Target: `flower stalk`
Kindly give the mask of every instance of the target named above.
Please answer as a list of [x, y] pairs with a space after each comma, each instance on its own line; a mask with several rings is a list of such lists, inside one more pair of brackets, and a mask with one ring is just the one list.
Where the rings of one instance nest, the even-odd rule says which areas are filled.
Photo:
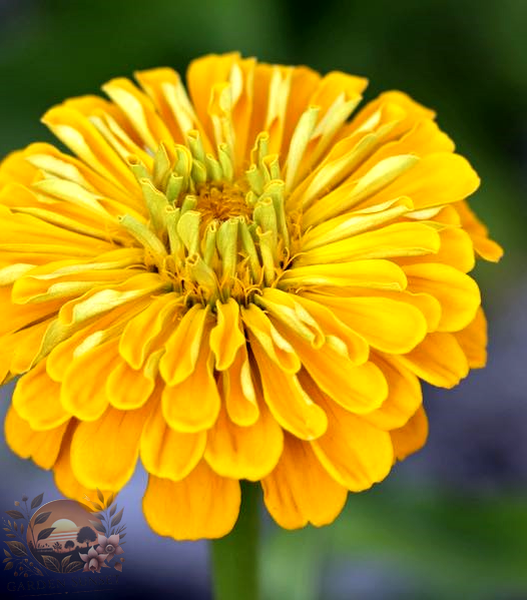
[[235, 526], [229, 535], [211, 542], [211, 556], [213, 579], [214, 600], [235, 600], [247, 598], [254, 600], [260, 600], [259, 555], [260, 521], [259, 515], [260, 507], [260, 490], [257, 484], [246, 482], [241, 482], [242, 494], [242, 500], [239, 517]]

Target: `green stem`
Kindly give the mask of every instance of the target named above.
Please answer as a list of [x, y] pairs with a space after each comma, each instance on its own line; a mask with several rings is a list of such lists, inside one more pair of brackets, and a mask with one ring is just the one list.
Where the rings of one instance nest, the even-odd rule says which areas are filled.
[[258, 484], [242, 482], [242, 501], [239, 518], [232, 532], [223, 538], [211, 542], [214, 600], [243, 600], [247, 599], [260, 600], [259, 579], [259, 542], [260, 520], [259, 516], [260, 502], [260, 488]]

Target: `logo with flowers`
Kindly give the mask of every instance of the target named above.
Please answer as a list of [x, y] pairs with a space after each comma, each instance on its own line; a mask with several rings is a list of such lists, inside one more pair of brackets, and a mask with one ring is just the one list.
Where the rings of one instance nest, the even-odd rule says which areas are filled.
[[124, 508], [117, 512], [118, 507], [115, 501], [115, 495], [111, 494], [106, 500], [101, 491], [97, 490], [98, 498], [101, 504], [90, 500], [88, 496], [84, 498], [93, 505], [97, 512], [95, 515], [98, 521], [89, 520], [98, 533], [97, 539], [98, 545], [93, 547], [85, 554], [79, 554], [84, 564], [83, 572], [100, 572], [101, 567], [111, 567], [121, 572], [125, 558], [121, 556], [124, 552], [121, 546], [125, 544], [123, 540], [126, 534], [126, 524], [120, 525], [124, 512]]
[[100, 573], [102, 567], [112, 567], [121, 573], [124, 560], [122, 547], [126, 526], [121, 524], [124, 508], [119, 511], [112, 495], [105, 500], [103, 494], [98, 492], [101, 504], [86, 499], [95, 509], [71, 500], [55, 500], [42, 506], [43, 494], [36, 496], [28, 507], [28, 496], [22, 495], [22, 502], [15, 501], [15, 506], [21, 509], [5, 511], [11, 519], [4, 519], [4, 530], [9, 540], [5, 542], [8, 548], [4, 550], [4, 570], [14, 569], [14, 575], [27, 578], [35, 575], [44, 576], [43, 568], [51, 572], [64, 574], [75, 573], [79, 571]]

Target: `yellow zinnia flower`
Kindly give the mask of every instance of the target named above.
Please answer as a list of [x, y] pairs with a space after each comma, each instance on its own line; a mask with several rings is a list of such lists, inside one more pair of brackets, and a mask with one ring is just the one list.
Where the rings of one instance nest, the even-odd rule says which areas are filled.
[[6, 440], [15, 453], [54, 471], [57, 486], [66, 496], [81, 497], [88, 490], [119, 491], [132, 476], [139, 456], [150, 476], [142, 508], [154, 531], [179, 539], [214, 538], [228, 534], [238, 517], [241, 480], [261, 481], [267, 510], [285, 528], [330, 524], [342, 510], [348, 491], [358, 492], [385, 478], [394, 463], [422, 446], [428, 433], [419, 380], [450, 388], [485, 361], [486, 327], [478, 287], [469, 274], [477, 254], [495, 262], [502, 253], [464, 201], [479, 185], [479, 177], [433, 120], [435, 114], [400, 92], [386, 92], [351, 117], [367, 84], [365, 79], [334, 71], [323, 77], [308, 68], [267, 65], [229, 53], [195, 60], [188, 70], [189, 97], [177, 73], [167, 67], [136, 73], [140, 89], [123, 77], [103, 85], [110, 102], [94, 95], [71, 99], [45, 113], [43, 121], [74, 155], [40, 142], [7, 157], [0, 167], [0, 359], [0, 380], [20, 375], [6, 421]]

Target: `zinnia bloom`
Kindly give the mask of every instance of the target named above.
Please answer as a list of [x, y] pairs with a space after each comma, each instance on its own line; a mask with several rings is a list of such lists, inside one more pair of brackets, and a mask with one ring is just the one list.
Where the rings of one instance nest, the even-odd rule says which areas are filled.
[[187, 77], [189, 96], [177, 72], [165, 67], [137, 73], [138, 86], [121, 77], [102, 86], [110, 101], [92, 95], [71, 99], [47, 112], [42, 120], [73, 154], [40, 142], [7, 157], [0, 168], [0, 355], [1, 379], [20, 375], [6, 422], [6, 438], [13, 451], [54, 472], [57, 485], [66, 496], [81, 497], [88, 490], [119, 491], [131, 477], [139, 457], [150, 476], [142, 508], [153, 530], [180, 540], [227, 535], [236, 521], [240, 503], [240, 480], [261, 481], [266, 507], [281, 527], [330, 524], [342, 510], [348, 491], [358, 492], [385, 478], [395, 462], [422, 447], [428, 433], [419, 380], [448, 389], [485, 362], [486, 326], [478, 286], [467, 273], [474, 267], [475, 254], [495, 262], [502, 254], [464, 200], [479, 187], [478, 176], [434, 121], [434, 113], [400, 92], [386, 92], [354, 114], [367, 80], [339, 72], [321, 76], [307, 67], [272, 66], [232, 54], [206, 57], [191, 63]]

